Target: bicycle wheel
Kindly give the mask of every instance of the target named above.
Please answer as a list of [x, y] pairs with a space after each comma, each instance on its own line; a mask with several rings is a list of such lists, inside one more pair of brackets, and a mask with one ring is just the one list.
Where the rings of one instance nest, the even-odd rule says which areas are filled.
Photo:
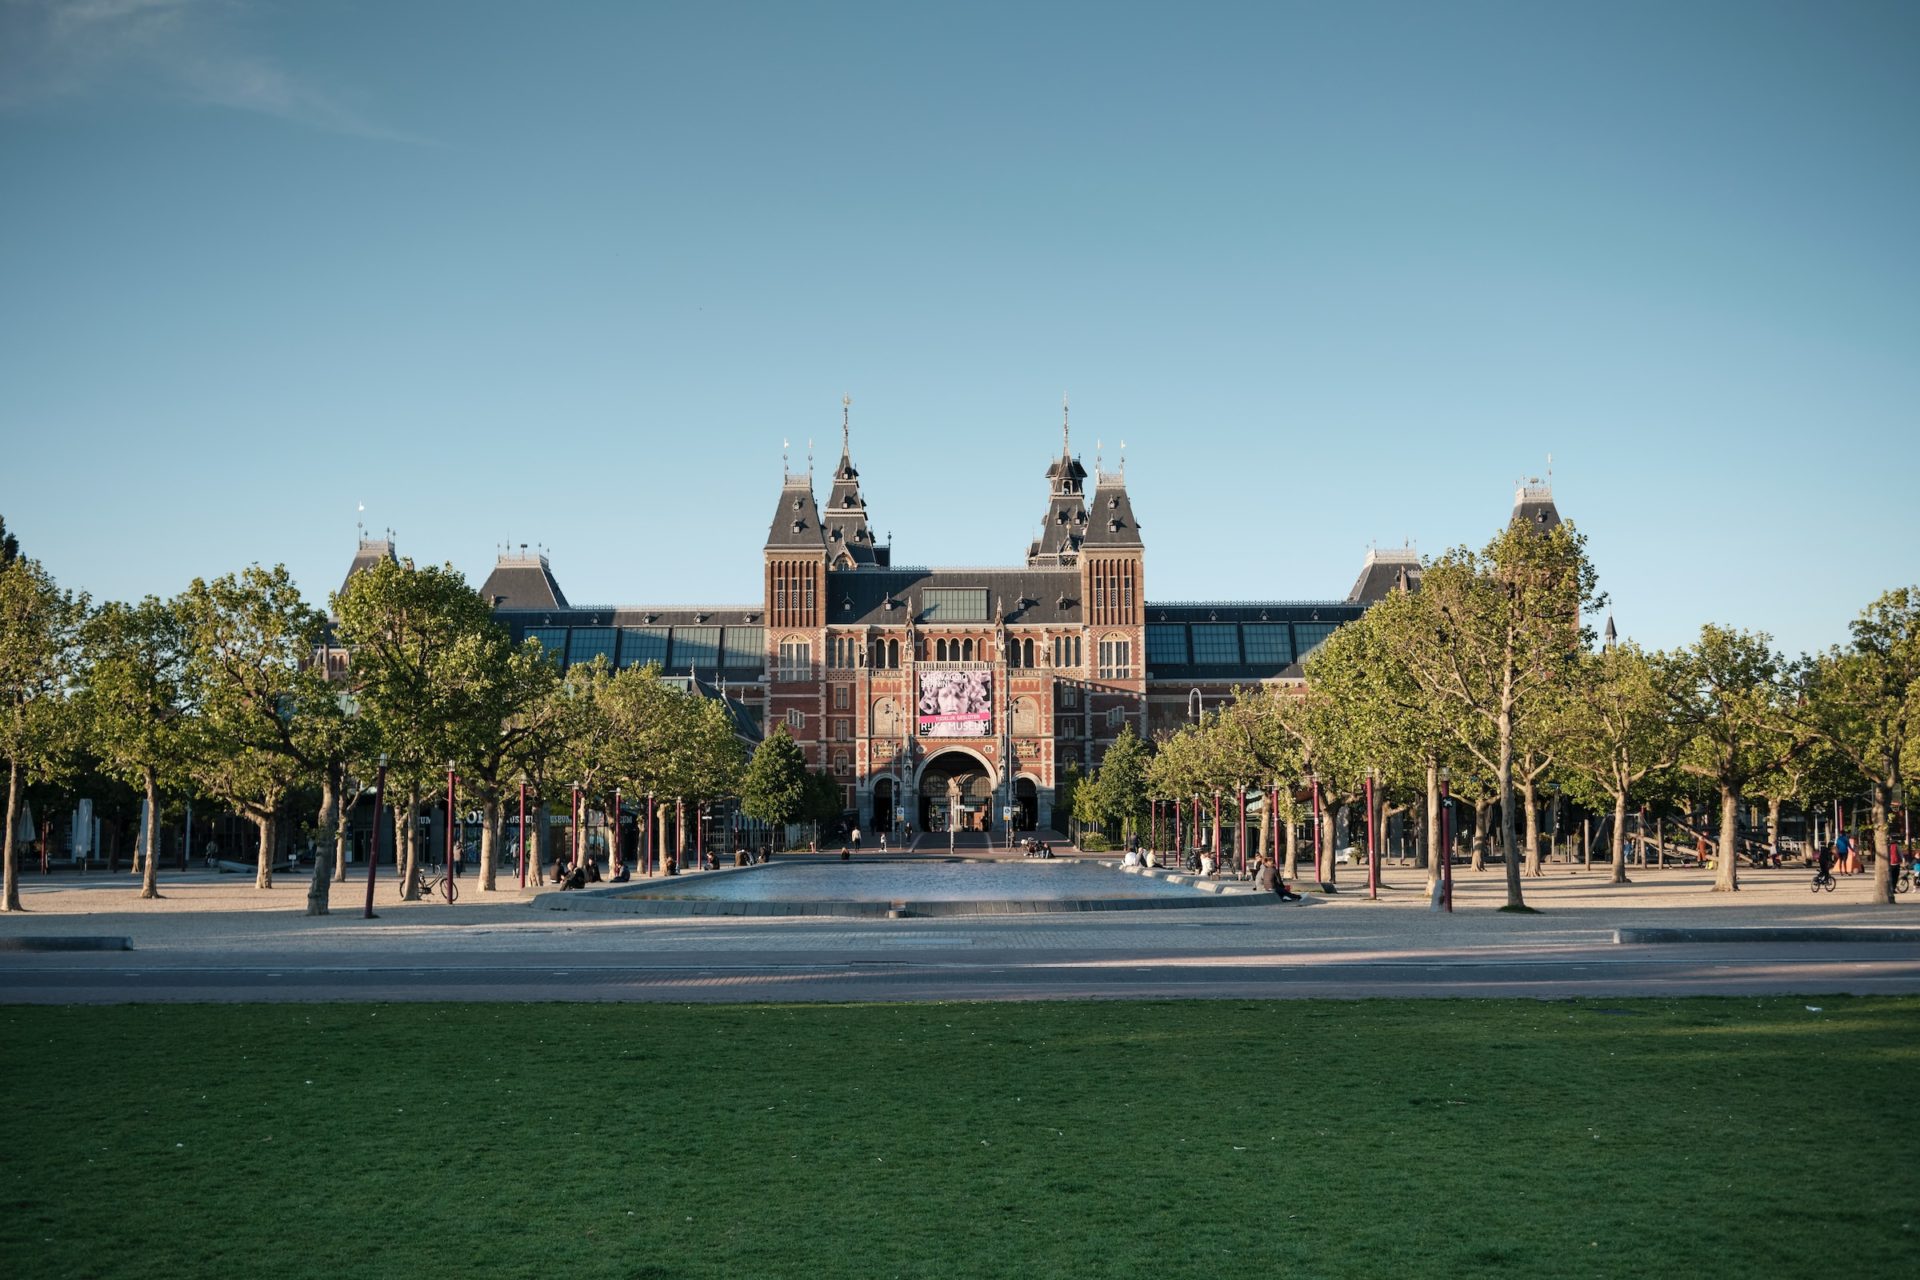
[[1829, 876], [1824, 885], [1825, 890], [1830, 893], [1836, 889], [1837, 885], [1837, 878]]

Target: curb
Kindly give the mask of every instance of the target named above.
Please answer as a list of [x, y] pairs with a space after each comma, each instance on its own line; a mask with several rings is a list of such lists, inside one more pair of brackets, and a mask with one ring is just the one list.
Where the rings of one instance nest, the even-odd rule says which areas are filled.
[[1827, 942], [1920, 943], [1920, 928], [1838, 927], [1641, 927], [1616, 929], [1613, 940], [1617, 944], [1723, 943], [1758, 942]]
[[125, 936], [56, 936], [24, 936], [0, 937], [0, 951], [48, 952], [63, 951], [128, 951], [133, 949], [130, 938]]

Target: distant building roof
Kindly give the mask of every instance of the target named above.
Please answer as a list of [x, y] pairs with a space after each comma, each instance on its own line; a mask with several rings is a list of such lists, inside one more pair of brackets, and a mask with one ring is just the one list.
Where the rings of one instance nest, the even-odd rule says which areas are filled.
[[353, 576], [372, 567], [383, 560], [396, 561], [393, 541], [389, 538], [373, 539], [360, 537], [356, 552], [340, 587], [340, 593], [344, 594]]
[[1347, 599], [1350, 603], [1373, 604], [1396, 590], [1413, 591], [1418, 589], [1422, 571], [1418, 553], [1411, 547], [1393, 549], [1370, 548], [1360, 573]]
[[551, 571], [547, 557], [539, 552], [528, 553], [523, 546], [519, 552], [502, 552], [479, 593], [495, 610], [566, 609], [570, 607]]
[[1542, 530], [1550, 529], [1561, 523], [1561, 517], [1553, 500], [1551, 483], [1531, 479], [1517, 486], [1511, 522]]

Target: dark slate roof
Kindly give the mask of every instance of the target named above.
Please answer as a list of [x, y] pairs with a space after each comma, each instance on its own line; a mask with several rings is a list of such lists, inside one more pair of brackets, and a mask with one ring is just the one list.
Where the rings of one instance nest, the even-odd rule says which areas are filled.
[[568, 609], [569, 605], [551, 572], [547, 558], [543, 553], [501, 553], [492, 571], [480, 590], [480, 595], [496, 609], [528, 610], [533, 609]]
[[858, 568], [870, 567], [883, 562], [876, 549], [859, 483], [859, 473], [853, 466], [843, 441], [843, 453], [834, 474], [834, 481], [823, 517], [828, 548], [836, 566], [842, 567], [842, 552]]
[[1351, 603], [1372, 604], [1397, 590], [1418, 590], [1422, 570], [1417, 553], [1410, 549], [1370, 549], [1358, 578], [1346, 599]]
[[731, 696], [730, 691], [724, 683], [717, 684], [705, 677], [695, 676], [692, 682], [692, 690], [704, 697], [719, 701], [728, 714], [735, 734], [751, 747], [762, 740], [762, 728], [743, 702]]
[[1081, 620], [1080, 579], [1076, 569], [998, 568], [890, 568], [828, 577], [826, 625], [900, 626], [924, 621], [924, 591], [929, 588], [976, 588], [986, 590], [987, 625], [997, 620], [1003, 611], [1009, 623], [1020, 625], [1075, 623]]
[[355, 574], [371, 568], [382, 560], [392, 561], [396, 559], [392, 541], [388, 539], [371, 539], [361, 538], [354, 557], [342, 582], [340, 592], [344, 595], [347, 585]]
[[1511, 522], [1538, 529], [1550, 529], [1561, 523], [1561, 517], [1553, 501], [1551, 485], [1529, 482], [1517, 487]]
[[624, 606], [586, 605], [572, 606], [563, 604], [552, 608], [504, 605], [497, 609], [505, 621], [528, 627], [553, 626], [595, 627], [763, 626], [763, 608], [757, 604], [702, 606]]
[[1133, 512], [1122, 474], [1102, 472], [1097, 478], [1084, 542], [1087, 547], [1141, 547], [1143, 542]]
[[799, 549], [824, 551], [826, 547], [825, 535], [812, 489], [811, 476], [788, 474], [786, 478], [771, 524], [766, 545], [768, 549]]

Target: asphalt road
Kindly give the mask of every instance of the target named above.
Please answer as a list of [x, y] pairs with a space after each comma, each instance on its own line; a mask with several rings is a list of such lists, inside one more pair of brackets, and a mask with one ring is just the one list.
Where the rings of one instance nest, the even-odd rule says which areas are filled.
[[475, 951], [447, 961], [426, 961], [416, 953], [305, 954], [278, 964], [219, 952], [142, 958], [133, 953], [13, 956], [0, 965], [0, 1003], [389, 1001], [802, 1002], [949, 1000], [1633, 996], [1920, 993], [1920, 949], [1910, 944], [1788, 943], [1474, 949], [1368, 956], [1229, 948], [1170, 955], [949, 948], [931, 942], [907, 957], [870, 949], [777, 952]]

